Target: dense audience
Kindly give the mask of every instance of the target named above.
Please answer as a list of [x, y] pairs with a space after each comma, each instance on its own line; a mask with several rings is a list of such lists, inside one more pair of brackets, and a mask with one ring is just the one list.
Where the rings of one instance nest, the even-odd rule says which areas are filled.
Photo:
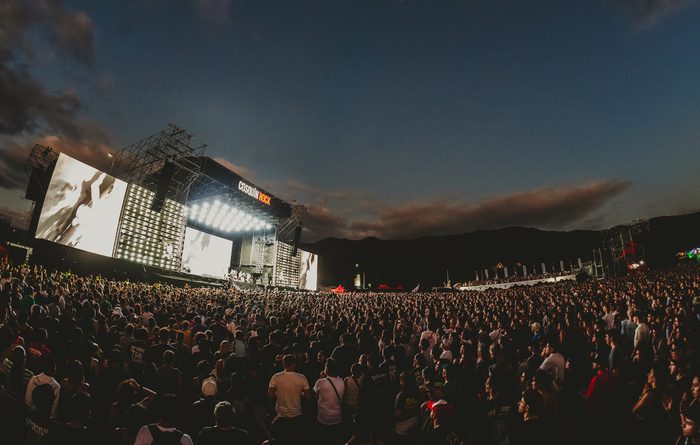
[[561, 443], [700, 444], [700, 384], [698, 356], [700, 301], [700, 268], [695, 264], [597, 281], [467, 293], [305, 293], [285, 291], [245, 291], [109, 281], [96, 276], [81, 277], [36, 266], [11, 267], [3, 263], [0, 281], [0, 426], [7, 443], [48, 444], [112, 443], [129, 445], [300, 444], [557, 444]]
[[567, 270], [556, 272], [549, 272], [537, 274], [519, 275], [516, 273], [515, 275], [511, 269], [511, 275], [507, 276], [499, 276], [495, 278], [488, 278], [457, 283], [454, 287], [458, 288], [470, 286], [480, 286], [492, 284], [510, 283], [534, 280], [542, 280], [550, 278], [555, 278], [568, 275], [574, 275], [578, 272]]

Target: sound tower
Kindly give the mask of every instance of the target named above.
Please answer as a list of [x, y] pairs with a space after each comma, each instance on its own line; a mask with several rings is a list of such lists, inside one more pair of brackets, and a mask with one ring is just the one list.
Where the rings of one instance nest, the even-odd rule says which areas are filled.
[[156, 192], [150, 209], [155, 212], [159, 212], [162, 210], [170, 185], [171, 180], [175, 169], [175, 165], [167, 161], [160, 172]]
[[292, 257], [296, 257], [298, 248], [298, 245], [300, 241], [302, 231], [302, 227], [300, 223], [295, 229], [294, 236], [293, 249], [291, 255]]

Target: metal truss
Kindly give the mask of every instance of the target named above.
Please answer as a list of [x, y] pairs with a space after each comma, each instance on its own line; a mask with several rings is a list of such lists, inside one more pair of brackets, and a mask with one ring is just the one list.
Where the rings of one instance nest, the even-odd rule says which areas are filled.
[[192, 147], [192, 135], [173, 124], [169, 124], [168, 128], [128, 146], [116, 153], [111, 174], [129, 183], [134, 183], [153, 191], [157, 189], [160, 171], [170, 162], [174, 167], [166, 197], [180, 203], [186, 203], [190, 187], [200, 174], [201, 169], [199, 164], [196, 160], [203, 155], [206, 145]]
[[294, 231], [296, 227], [301, 225], [309, 212], [309, 208], [295, 201], [290, 204], [292, 209], [292, 214], [290, 218], [282, 223], [278, 228], [277, 235], [277, 240], [289, 242], [293, 241], [294, 235]]
[[39, 144], [35, 144], [31, 151], [29, 156], [25, 164], [24, 169], [25, 173], [30, 176], [35, 168], [42, 171], [47, 171], [53, 163], [57, 160], [59, 153], [53, 150], [53, 148]]

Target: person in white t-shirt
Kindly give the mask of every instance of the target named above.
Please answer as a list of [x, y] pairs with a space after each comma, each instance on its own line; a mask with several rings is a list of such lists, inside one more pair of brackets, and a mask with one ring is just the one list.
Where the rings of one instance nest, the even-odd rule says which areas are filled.
[[610, 311], [609, 307], [604, 305], [603, 308], [604, 315], [603, 315], [602, 319], [604, 323], [605, 329], [607, 331], [614, 329], [615, 325], [615, 319], [617, 315], [617, 311]]
[[317, 420], [321, 425], [330, 426], [339, 425], [342, 421], [342, 402], [345, 390], [344, 380], [338, 377], [337, 366], [335, 360], [331, 358], [326, 361], [325, 367], [314, 386], [313, 390], [317, 397], [318, 411]]
[[294, 355], [287, 355], [282, 358], [284, 371], [274, 374], [269, 382], [268, 395], [270, 399], [276, 399], [275, 408], [277, 415], [271, 426], [271, 430], [275, 438], [284, 438], [285, 442], [292, 443], [303, 440], [299, 435], [301, 427], [302, 397], [311, 398], [307, 378], [303, 375], [295, 372], [297, 363]]
[[284, 371], [274, 374], [269, 382], [268, 395], [272, 399], [276, 398], [275, 409], [278, 417], [295, 418], [302, 414], [301, 397], [310, 398], [308, 381], [304, 375], [295, 372], [296, 366], [296, 358], [292, 355], [286, 355], [283, 360]]
[[648, 327], [643, 321], [643, 316], [638, 312], [634, 314], [633, 320], [637, 327], [636, 326], [634, 337], [634, 348], [636, 349], [642, 345], [646, 344], [649, 340], [650, 336], [650, 332]]
[[565, 375], [566, 361], [562, 354], [556, 351], [556, 347], [551, 343], [547, 343], [543, 349], [542, 356], [545, 357], [540, 367], [542, 369], [553, 375], [557, 379], [560, 381], [564, 381]]

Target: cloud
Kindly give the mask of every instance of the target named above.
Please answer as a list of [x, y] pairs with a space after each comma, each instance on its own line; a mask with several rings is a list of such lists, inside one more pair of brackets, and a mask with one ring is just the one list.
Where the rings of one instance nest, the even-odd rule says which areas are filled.
[[92, 61], [94, 53], [94, 33], [91, 19], [84, 12], [75, 12], [67, 10], [61, 0], [5, 0], [0, 7], [0, 47], [4, 50], [31, 56], [32, 48], [28, 35], [30, 30], [37, 29], [43, 33], [53, 48], [63, 52], [86, 64]]
[[29, 65], [34, 57], [31, 35], [36, 31], [46, 35], [49, 46], [66, 54], [86, 65], [92, 61], [94, 50], [92, 24], [90, 18], [81, 12], [66, 11], [61, 0], [8, 0], [0, 8], [0, 134], [15, 135], [44, 131], [61, 134], [75, 140], [83, 140], [94, 136], [95, 126], [79, 121], [77, 115], [81, 105], [77, 96], [71, 92], [51, 92], [38, 83], [31, 75]]
[[76, 140], [60, 135], [50, 135], [35, 139], [9, 140], [0, 151], [0, 188], [9, 190], [24, 189], [29, 179], [23, 168], [35, 143], [50, 147], [59, 152], [64, 153], [98, 169], [108, 172], [111, 162], [106, 153], [114, 152], [113, 148], [105, 142]]
[[353, 233], [349, 230], [347, 220], [329, 208], [324, 206], [308, 205], [308, 212], [303, 221], [304, 234], [303, 237], [305, 241], [316, 241], [321, 239], [330, 237], [345, 238], [352, 238]]
[[21, 67], [15, 68], [5, 63], [0, 62], [0, 134], [18, 135], [24, 132], [34, 132], [42, 125], [50, 131], [64, 133], [76, 138], [80, 133], [80, 129], [74, 118], [80, 105], [77, 96], [71, 93], [59, 94], [52, 94], [48, 92], [40, 85], [32, 79], [27, 70]]
[[27, 228], [29, 221], [29, 211], [21, 209], [7, 208], [9, 207], [2, 206], [0, 209], [0, 220], [5, 220], [10, 222], [12, 227]]
[[29, 155], [29, 149], [32, 147], [26, 147], [19, 144], [14, 141], [9, 141], [1, 151], [0, 162], [0, 188], [9, 189], [18, 189], [26, 186], [28, 179], [24, 171], [24, 166]]
[[36, 36], [45, 36], [47, 48], [68, 56], [83, 65], [90, 65], [94, 56], [94, 38], [92, 21], [85, 13], [66, 10], [61, 0], [6, 0], [0, 6], [0, 189], [21, 189], [26, 186], [27, 178], [23, 170], [24, 165], [34, 144], [39, 143], [64, 152], [98, 168], [104, 168], [106, 161], [106, 152], [111, 151], [108, 135], [98, 124], [80, 117], [81, 101], [74, 92], [51, 91], [34, 79], [31, 72], [32, 63], [35, 59], [34, 47]]
[[195, 0], [195, 9], [202, 20], [207, 24], [218, 26], [228, 23], [230, 21], [231, 5], [231, 0]]
[[309, 214], [305, 223], [309, 232], [307, 237], [316, 240], [329, 236], [357, 239], [372, 236], [384, 239], [408, 239], [431, 235], [461, 234], [480, 229], [494, 229], [511, 226], [520, 226], [562, 229], [583, 221], [592, 222], [591, 215], [628, 188], [630, 183], [626, 181], [608, 180], [573, 186], [552, 187], [523, 192], [518, 192], [495, 197], [473, 204], [457, 201], [436, 200], [390, 207], [383, 207], [374, 203], [364, 203], [366, 209], [377, 209], [372, 217], [356, 219], [344, 217], [342, 213], [351, 213], [351, 209], [335, 213], [330, 206], [309, 206]]
[[631, 21], [633, 26], [638, 29], [647, 29], [652, 27], [657, 24], [660, 20], [669, 15], [676, 13], [689, 6], [695, 0], [620, 0], [623, 8]]
[[250, 181], [255, 182], [256, 174], [251, 170], [243, 166], [234, 163], [224, 158], [220, 157], [215, 157], [214, 160], [229, 169], [236, 173], [242, 177]]

